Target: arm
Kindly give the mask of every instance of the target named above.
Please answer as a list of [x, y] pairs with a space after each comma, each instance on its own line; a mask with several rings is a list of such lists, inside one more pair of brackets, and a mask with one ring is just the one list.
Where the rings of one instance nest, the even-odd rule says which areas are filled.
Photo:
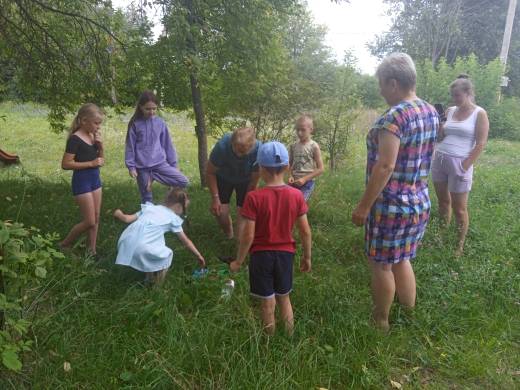
[[127, 214], [123, 213], [120, 209], [116, 209], [113, 214], [115, 218], [116, 218], [123, 222], [128, 224], [132, 223], [138, 219], [138, 217], [137, 213], [135, 214]]
[[[315, 148], [313, 157], [316, 164], [316, 168], [314, 171], [300, 179], [296, 180], [296, 183], [300, 185], [300, 186], [303, 185], [310, 180], [320, 175], [324, 172], [324, 167], [321, 155], [321, 151], [318, 144], [316, 144], [316, 148]], [[301, 184], [297, 182], [301, 181]]]
[[241, 237], [239, 237], [239, 247], [238, 247], [236, 259], [229, 264], [230, 269], [232, 272], [236, 272], [239, 270], [247, 255], [252, 243], [253, 243], [255, 230], [255, 221], [245, 218], [244, 226], [241, 232]]
[[189, 249], [197, 258], [201, 267], [205, 267], [205, 260], [204, 258], [197, 249], [191, 240], [187, 237], [185, 233], [181, 231], [181, 232], [176, 233], [179, 239], [187, 249]]
[[135, 160], [135, 147], [136, 139], [135, 128], [135, 124], [133, 123], [128, 127], [125, 145], [125, 164], [129, 171], [130, 176], [136, 179], [137, 175]]
[[297, 218], [297, 224], [299, 231], [300, 239], [302, 243], [303, 251], [303, 257], [301, 261], [300, 268], [301, 272], [311, 272], [311, 249], [312, 243], [310, 225], [309, 227], [307, 215], [305, 214]]
[[211, 203], [210, 210], [213, 215], [218, 216], [220, 215], [221, 206], [218, 189], [217, 180], [216, 176], [217, 168], [211, 161], [208, 161], [206, 167], [206, 180], [211, 196]]
[[161, 143], [166, 155], [166, 162], [173, 167], [177, 168], [177, 153], [170, 136], [169, 131], [166, 125], [164, 125], [164, 137], [161, 138]]
[[474, 147], [469, 156], [462, 162], [462, 166], [464, 170], [468, 170], [474, 163], [478, 158], [482, 152], [487, 142], [489, 129], [489, 122], [487, 114], [483, 109], [478, 113], [477, 120], [475, 130], [476, 142]]
[[65, 152], [62, 159], [62, 169], [67, 170], [78, 170], [91, 168], [100, 167], [104, 165], [104, 160], [101, 156], [91, 161], [83, 162], [78, 162], [74, 161], [75, 154]]
[[255, 190], [258, 186], [258, 183], [260, 179], [260, 175], [258, 171], [256, 171], [251, 173], [251, 176], [248, 188], [248, 192], [249, 191]]
[[288, 182], [289, 184], [293, 184], [294, 183], [293, 170], [293, 165], [294, 161], [293, 154], [293, 146], [292, 144], [289, 148], [289, 171]]
[[388, 182], [393, 172], [399, 151], [400, 139], [386, 130], [379, 131], [379, 159], [373, 167], [371, 174], [364, 193], [356, 208], [352, 214], [352, 220], [355, 225], [360, 226], [364, 225], [367, 217], [373, 204]]

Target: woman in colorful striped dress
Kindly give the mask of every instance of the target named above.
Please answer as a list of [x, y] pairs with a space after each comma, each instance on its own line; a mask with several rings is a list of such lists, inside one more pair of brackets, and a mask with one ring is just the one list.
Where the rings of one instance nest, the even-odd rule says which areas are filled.
[[415, 93], [416, 73], [412, 59], [404, 53], [394, 53], [385, 58], [379, 66], [376, 73], [379, 80], [380, 92], [390, 107], [376, 122], [367, 137], [367, 167], [365, 192], [352, 215], [353, 223], [359, 226], [366, 225], [365, 246], [372, 273], [371, 287], [374, 306], [373, 317], [376, 326], [384, 330], [390, 329], [388, 319], [391, 306], [396, 291], [401, 305], [407, 308], [415, 307], [416, 288], [415, 277], [410, 261], [415, 258], [417, 249], [424, 234], [429, 217], [430, 203], [427, 183], [436, 135], [439, 125], [439, 119], [434, 107], [417, 97]]

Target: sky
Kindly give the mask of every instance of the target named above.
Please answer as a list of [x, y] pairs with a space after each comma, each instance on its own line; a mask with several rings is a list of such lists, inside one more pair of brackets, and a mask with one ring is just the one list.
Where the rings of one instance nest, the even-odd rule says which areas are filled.
[[[366, 44], [372, 41], [379, 34], [389, 29], [392, 21], [385, 13], [386, 7], [381, 0], [350, 0], [350, 3], [342, 2], [338, 4], [330, 0], [307, 0], [309, 9], [312, 13], [316, 23], [327, 27], [328, 31], [326, 39], [326, 44], [331, 47], [339, 62], [343, 58], [343, 54], [346, 49], [351, 50], [358, 60], [358, 67], [363, 73], [374, 74], [378, 62], [377, 58], [371, 56]], [[112, 0], [114, 7], [124, 7], [133, 1], [131, 0]], [[159, 25], [155, 30], [157, 35], [161, 31]]]

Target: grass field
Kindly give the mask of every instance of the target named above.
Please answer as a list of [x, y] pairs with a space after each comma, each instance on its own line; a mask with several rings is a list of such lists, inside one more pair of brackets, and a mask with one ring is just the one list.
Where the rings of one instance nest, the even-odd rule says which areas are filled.
[[[41, 388], [107, 389], [111, 388], [264, 389], [370, 388], [439, 389], [512, 389], [520, 387], [520, 159], [518, 144], [493, 139], [476, 167], [474, 189], [470, 197], [470, 230], [464, 257], [454, 259], [455, 229], [441, 230], [434, 212], [419, 256], [414, 263], [418, 285], [417, 307], [411, 318], [395, 305], [391, 314], [392, 330], [384, 336], [370, 326], [369, 272], [363, 256], [363, 231], [350, 224], [350, 212], [363, 191], [365, 154], [362, 137], [354, 137], [347, 164], [335, 174], [327, 173], [320, 178], [311, 203], [309, 217], [313, 232], [313, 272], [306, 275], [296, 272], [292, 297], [296, 320], [295, 334], [291, 339], [280, 333], [271, 338], [265, 338], [250, 303], [246, 270], [236, 275], [236, 288], [230, 301], [220, 300], [225, 267], [216, 260], [216, 255], [233, 253], [230, 245], [225, 243], [208, 211], [209, 195], [197, 184], [196, 141], [190, 120], [178, 115], [166, 117], [180, 156], [180, 166], [191, 179], [188, 235], [207, 258], [211, 272], [209, 277], [198, 281], [190, 277], [197, 263], [173, 236], [166, 241], [175, 247], [174, 265], [163, 288], [143, 289], [140, 273], [114, 265], [117, 240], [124, 226], [110, 216], [116, 207], [131, 212], [139, 206], [138, 190], [122, 163], [127, 116], [112, 115], [104, 124], [107, 164], [102, 168], [103, 202], [99, 247], [103, 260], [97, 264], [83, 258], [81, 246], [65, 260], [55, 264], [41, 290], [31, 292], [27, 314], [32, 320], [33, 351], [24, 356], [24, 371], [19, 375], [0, 370], [0, 389]], [[8, 118], [0, 124], [0, 148], [21, 155], [22, 167], [0, 169], [0, 219], [17, 220], [45, 231], [64, 235], [80, 216], [70, 193], [70, 173], [59, 169], [66, 135], [51, 133], [45, 120], [45, 107], [2, 103], [0, 113]], [[158, 200], [166, 191], [158, 184], [153, 190]], [[64, 371], [64, 362], [70, 363], [71, 370]]]

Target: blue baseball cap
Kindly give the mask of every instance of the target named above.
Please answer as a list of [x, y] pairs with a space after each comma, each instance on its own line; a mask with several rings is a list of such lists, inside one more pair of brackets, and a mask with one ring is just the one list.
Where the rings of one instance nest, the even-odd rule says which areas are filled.
[[261, 145], [258, 151], [257, 158], [257, 165], [265, 167], [281, 167], [289, 165], [289, 159], [288, 152], [286, 148], [282, 143], [275, 141], [271, 141]]

